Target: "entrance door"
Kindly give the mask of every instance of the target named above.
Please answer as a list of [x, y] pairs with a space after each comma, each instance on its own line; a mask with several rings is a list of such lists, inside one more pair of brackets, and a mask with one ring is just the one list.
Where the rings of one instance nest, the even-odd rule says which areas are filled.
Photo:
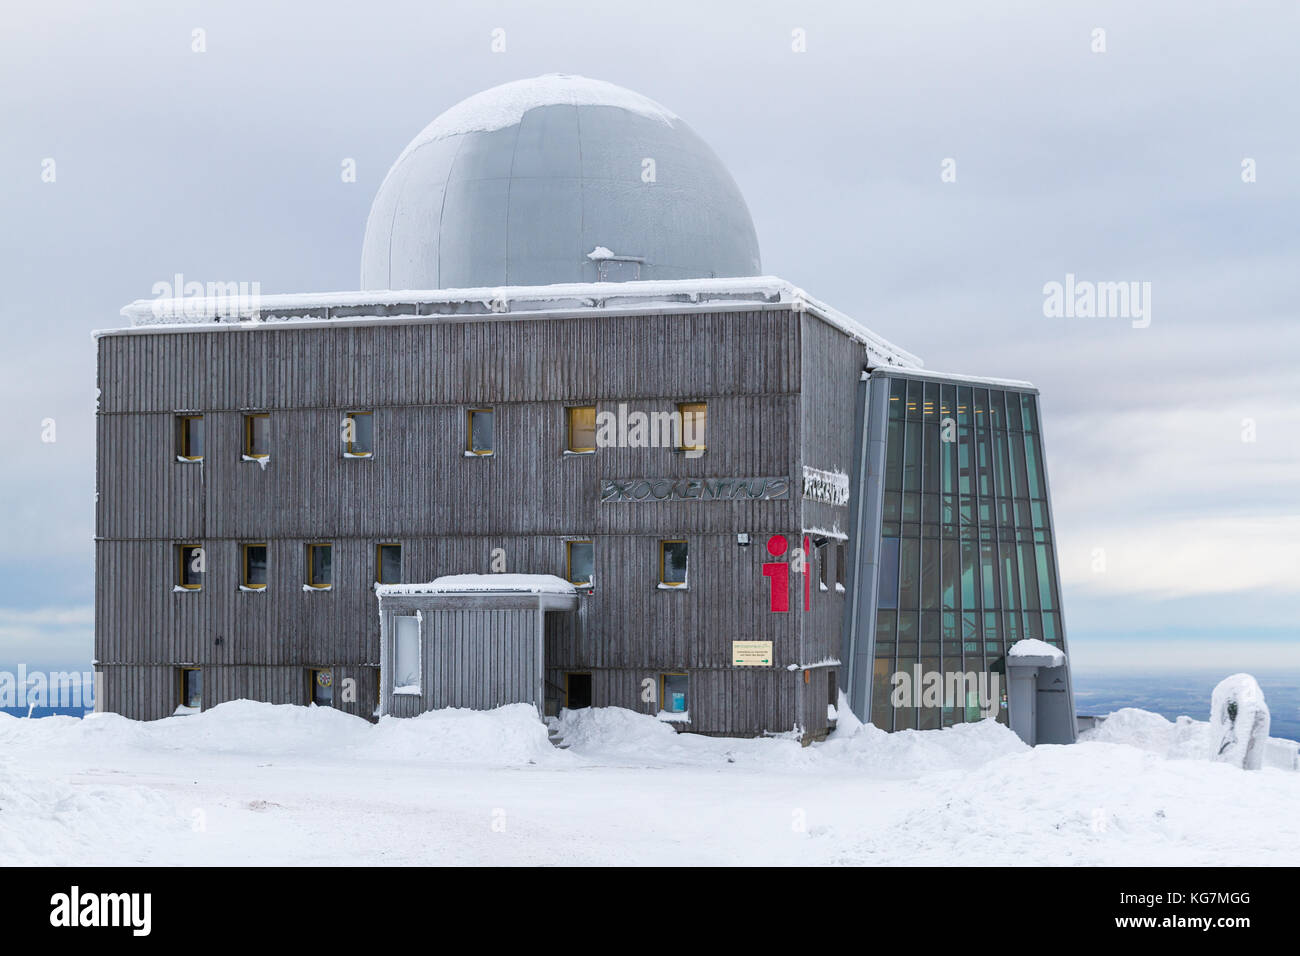
[[580, 709], [590, 707], [592, 702], [592, 679], [590, 673], [568, 673], [566, 677], [566, 708], [571, 709]]

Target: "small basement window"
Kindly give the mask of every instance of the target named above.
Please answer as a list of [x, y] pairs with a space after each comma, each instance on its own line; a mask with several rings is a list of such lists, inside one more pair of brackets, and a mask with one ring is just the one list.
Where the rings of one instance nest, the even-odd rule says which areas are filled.
[[306, 551], [306, 582], [310, 587], [320, 589], [330, 588], [332, 584], [332, 545], [328, 543], [307, 544]]
[[835, 560], [836, 564], [835, 582], [837, 592], [844, 592], [846, 589], [848, 554], [847, 542], [842, 540], [837, 542], [835, 550], [836, 554]]
[[177, 545], [178, 568], [177, 586], [187, 590], [201, 590], [205, 568], [206, 555], [202, 546], [195, 544]]
[[661, 687], [661, 710], [671, 714], [682, 714], [688, 711], [688, 701], [689, 678], [685, 673], [666, 673], [661, 675], [660, 681]]
[[570, 541], [566, 543], [567, 559], [567, 578], [573, 585], [590, 587], [593, 583], [594, 565], [594, 546], [592, 541]]
[[595, 453], [596, 447], [596, 406], [579, 406], [566, 408], [567, 427], [566, 451], [577, 454]]
[[268, 579], [268, 550], [265, 542], [256, 544], [246, 544], [242, 546], [242, 586], [247, 589], [265, 589]]
[[677, 405], [681, 423], [681, 432], [679, 438], [679, 450], [697, 456], [706, 450], [705, 436], [707, 417], [707, 403], [703, 402], [692, 402]]
[[309, 689], [309, 698], [310, 702], [322, 707], [333, 707], [333, 688], [332, 669], [313, 669], [308, 671]]
[[490, 408], [470, 409], [467, 414], [467, 435], [466, 454], [476, 456], [491, 456], [494, 452], [494, 410]]
[[661, 542], [660, 565], [660, 586], [665, 587], [677, 588], [687, 586], [688, 558], [688, 543], [684, 540], [668, 540]]
[[402, 545], [394, 544], [378, 544], [376, 551], [376, 582], [383, 584], [402, 583]]
[[261, 459], [270, 458], [269, 441], [269, 413], [255, 413], [244, 416], [244, 456], [250, 458]]
[[420, 622], [418, 617], [413, 615], [402, 615], [393, 617], [394, 627], [394, 640], [392, 692], [396, 694], [420, 694], [421, 668], [420, 662], [421, 652]]
[[204, 456], [204, 424], [202, 415], [181, 415], [176, 418], [176, 433], [177, 457], [186, 461], [202, 461]]
[[179, 676], [180, 692], [180, 706], [197, 710], [202, 708], [202, 671], [198, 668], [181, 668]]
[[350, 411], [345, 414], [342, 425], [342, 435], [345, 457], [358, 458], [366, 458], [374, 455], [374, 431], [373, 414], [368, 411]]

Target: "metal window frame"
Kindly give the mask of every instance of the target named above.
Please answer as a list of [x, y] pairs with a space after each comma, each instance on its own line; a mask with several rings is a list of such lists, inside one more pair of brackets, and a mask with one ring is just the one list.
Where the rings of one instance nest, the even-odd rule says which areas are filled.
[[[383, 549], [393, 547], [397, 548], [399, 553], [399, 566], [402, 561], [401, 555], [402, 549], [402, 542], [380, 542], [375, 545], [375, 574], [374, 572], [375, 583], [382, 584], [403, 583], [400, 581], [384, 581], [382, 578], [383, 560], [382, 559]], [[399, 577], [405, 576], [403, 572]]]
[[[269, 560], [269, 542], [249, 542], [241, 544], [241, 585], [245, 588], [252, 590], [263, 590], [268, 586], [270, 565]], [[268, 581], [260, 584], [252, 584], [249, 579], [249, 549], [259, 547], [266, 549], [266, 564]]]
[[186, 590], [201, 590], [203, 586], [202, 582], [192, 585], [185, 583], [185, 568], [187, 561], [186, 550], [203, 550], [203, 544], [183, 543], [176, 545], [178, 562], [177, 567], [177, 578], [176, 585]]
[[[306, 553], [306, 585], [318, 590], [324, 590], [332, 587], [333, 568], [332, 563], [332, 549], [333, 543], [328, 541], [310, 542], [305, 545]], [[316, 551], [321, 548], [330, 548], [330, 581], [323, 583], [317, 583], [316, 578]]]
[[[576, 587], [594, 587], [594, 557], [594, 539], [569, 539], [565, 541], [566, 547], [566, 579]], [[587, 580], [581, 581], [574, 579], [573, 574], [572, 547], [577, 544], [586, 544], [592, 547], [591, 577]]]
[[[484, 406], [466, 409], [466, 445], [465, 450], [468, 454], [478, 457], [491, 457], [495, 452], [495, 406]], [[492, 438], [492, 447], [485, 450], [479, 450], [474, 447], [474, 414], [491, 414], [493, 419]]]
[[[690, 552], [688, 539], [661, 539], [659, 543], [659, 584], [667, 588], [686, 588], [689, 580], [689, 570]], [[666, 547], [671, 544], [682, 544], [687, 546], [687, 553], [686, 579], [679, 582], [666, 581], [664, 573], [666, 565]]]
[[[263, 412], [255, 412], [244, 414], [244, 447], [243, 454], [247, 457], [262, 460], [270, 457], [269, 446], [269, 413]], [[253, 424], [256, 419], [265, 419], [268, 424], [268, 432], [267, 436], [268, 448], [267, 452], [255, 452], [253, 445]]]

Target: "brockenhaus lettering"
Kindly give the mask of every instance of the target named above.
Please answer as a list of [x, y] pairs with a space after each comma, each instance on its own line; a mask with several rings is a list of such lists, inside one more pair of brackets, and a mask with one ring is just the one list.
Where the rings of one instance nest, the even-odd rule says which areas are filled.
[[635, 479], [600, 479], [600, 502], [679, 501], [758, 500], [786, 500], [790, 498], [791, 481], [786, 478], [661, 478]]

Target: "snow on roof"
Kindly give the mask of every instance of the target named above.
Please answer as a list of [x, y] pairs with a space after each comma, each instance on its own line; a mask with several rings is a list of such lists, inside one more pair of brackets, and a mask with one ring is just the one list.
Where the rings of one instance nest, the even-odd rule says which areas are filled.
[[[1037, 387], [1028, 381], [953, 373], [930, 369], [908, 368], [906, 372], [906, 377], [913, 378], [922, 378], [980, 385], [1027, 389], [1037, 392]], [[887, 374], [892, 369], [886, 368], [875, 370]], [[871, 373], [863, 371], [862, 376], [863, 380], [867, 379]]]
[[631, 313], [743, 309], [748, 303], [768, 308], [782, 306], [808, 312], [864, 345], [874, 363], [920, 369], [922, 359], [890, 343], [861, 324], [777, 276], [631, 281], [453, 289], [276, 294], [228, 294], [135, 300], [120, 311], [131, 323], [130, 327], [95, 331], [95, 336], [136, 332], [205, 331], [275, 327], [291, 322], [301, 325], [362, 325], [442, 318], [452, 320], [535, 317], [588, 310]]
[[375, 586], [376, 593], [382, 596], [498, 592], [544, 594], [576, 594], [574, 586], [568, 582], [553, 575], [539, 574], [498, 574], [465, 574], [442, 576], [430, 582], [402, 584], [386, 584]]
[[509, 82], [472, 95], [442, 113], [409, 144], [402, 156], [430, 142], [472, 132], [484, 132], [502, 129], [518, 124], [530, 109], [556, 105], [617, 107], [670, 125], [680, 119], [664, 106], [642, 95], [614, 84], [577, 75], [547, 74], [531, 78]]

